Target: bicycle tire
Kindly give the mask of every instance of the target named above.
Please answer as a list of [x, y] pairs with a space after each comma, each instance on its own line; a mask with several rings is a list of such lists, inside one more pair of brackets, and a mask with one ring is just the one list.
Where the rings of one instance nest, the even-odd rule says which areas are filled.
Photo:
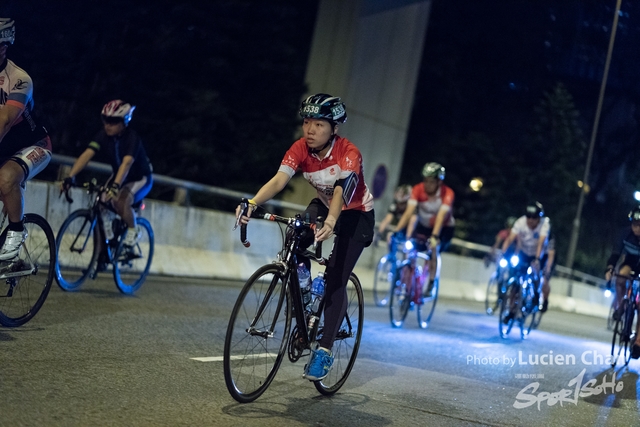
[[139, 234], [137, 242], [135, 246], [131, 248], [126, 247], [123, 243], [122, 235], [113, 262], [113, 275], [115, 283], [120, 292], [129, 295], [134, 294], [143, 284], [149, 272], [154, 253], [154, 233], [150, 223], [146, 218], [137, 217], [137, 227], [139, 230]]
[[[8, 278], [0, 281], [0, 306], [0, 324], [9, 327], [17, 327], [23, 325], [34, 317], [42, 307], [49, 293], [54, 278], [56, 261], [55, 240], [53, 232], [47, 221], [38, 214], [24, 214], [24, 226], [28, 234], [20, 251], [19, 258], [31, 262], [35, 268], [35, 271], [27, 275]], [[7, 228], [0, 234], [0, 245], [4, 244], [6, 238]]]
[[615, 321], [613, 317], [614, 312], [615, 312], [614, 306], [615, 300], [615, 296], [613, 300], [614, 301], [612, 301], [607, 319], [607, 330], [613, 330], [613, 326]]
[[520, 313], [520, 325], [521, 339], [526, 339], [534, 328], [536, 318], [536, 314], [538, 311], [536, 299], [530, 284], [521, 294]]
[[373, 285], [373, 292], [374, 302], [376, 306], [381, 307], [386, 306], [389, 302], [391, 287], [393, 279], [392, 264], [388, 259], [387, 255], [384, 255], [378, 262], [374, 276]]
[[[623, 315], [619, 319], [614, 321], [613, 326], [612, 344], [611, 351], [611, 366], [615, 367], [625, 345], [624, 331], [625, 329], [624, 324], [624, 320], [625, 316]], [[627, 300], [623, 300], [621, 304], [623, 308], [623, 314], [625, 311]]]
[[[515, 321], [515, 315], [518, 311], [517, 302], [519, 294], [519, 284], [513, 283], [506, 288], [505, 297], [501, 300], [499, 316], [498, 315], [499, 329], [500, 338], [506, 339], [512, 328]], [[511, 318], [506, 321], [507, 317], [511, 310], [512, 306], [514, 314]]]
[[98, 257], [98, 247], [96, 243], [100, 237], [97, 225], [97, 219], [93, 218], [89, 209], [81, 209], [71, 213], [60, 227], [56, 239], [56, 258], [55, 275], [58, 286], [65, 291], [75, 291], [80, 287], [91, 273], [91, 269]]
[[[291, 296], [283, 284], [284, 270], [282, 266], [275, 264], [269, 264], [260, 268], [247, 280], [240, 293], [234, 306], [229, 322], [225, 338], [223, 359], [225, 383], [231, 396], [240, 403], [252, 402], [265, 392], [274, 378], [286, 353], [291, 323]], [[256, 328], [254, 334], [248, 331], [253, 321]], [[261, 305], [265, 305], [261, 313], [258, 311]]]
[[405, 261], [397, 268], [391, 293], [389, 305], [390, 313], [390, 320], [392, 327], [398, 328], [402, 327], [407, 315], [412, 299], [412, 291], [411, 280], [413, 276], [412, 268], [408, 261]]
[[[418, 325], [421, 329], [426, 329], [429, 325], [433, 316], [437, 302], [439, 293], [439, 278], [435, 278], [434, 286], [429, 296], [419, 295], [419, 302], [416, 306], [417, 319]], [[420, 267], [422, 271], [421, 271], [420, 275], [416, 274], [416, 279], [426, 282], [429, 280], [429, 258], [426, 254], [419, 252], [417, 258], [424, 261], [423, 265], [415, 267]], [[418, 292], [423, 293], [423, 286], [417, 286], [416, 288]], [[419, 279], [418, 276], [423, 276]]]
[[496, 271], [491, 276], [488, 282], [487, 287], [485, 299], [485, 310], [488, 315], [494, 314], [500, 305], [500, 295]]
[[347, 379], [354, 365], [359, 349], [363, 327], [364, 317], [364, 299], [361, 284], [357, 276], [352, 273], [347, 284], [347, 310], [342, 324], [333, 345], [332, 350], [334, 358], [334, 362], [331, 369], [328, 374], [324, 379], [314, 382], [315, 387], [321, 394], [329, 396], [335, 394], [343, 385]]
[[636, 316], [636, 305], [634, 300], [630, 300], [627, 309], [625, 313], [625, 327], [624, 331], [626, 339], [624, 350], [624, 354], [625, 366], [628, 365], [631, 359], [631, 351], [636, 338], [635, 335], [636, 328], [634, 323], [637, 321]]

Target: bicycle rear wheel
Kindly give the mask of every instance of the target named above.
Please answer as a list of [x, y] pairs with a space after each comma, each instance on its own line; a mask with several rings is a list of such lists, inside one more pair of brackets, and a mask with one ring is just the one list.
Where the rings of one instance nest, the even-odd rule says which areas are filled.
[[[24, 227], [28, 234], [17, 258], [11, 261], [1, 262], [0, 277], [0, 324], [9, 327], [15, 327], [20, 326], [32, 319], [45, 302], [54, 279], [56, 259], [54, 236], [50, 226], [44, 218], [35, 214], [24, 214]], [[0, 245], [4, 244], [6, 237], [6, 228], [0, 236]], [[28, 273], [8, 277], [12, 273]]]
[[374, 301], [377, 306], [381, 307], [386, 306], [389, 302], [390, 293], [392, 280], [393, 280], [393, 261], [388, 259], [388, 255], [384, 255], [379, 261], [374, 275], [373, 290]]
[[271, 263], [260, 268], [247, 280], [234, 306], [227, 329], [224, 347], [224, 375], [227, 388], [232, 397], [240, 403], [247, 403], [255, 400], [266, 390], [274, 378], [286, 352], [291, 322], [291, 298], [283, 283], [283, 268]]
[[56, 242], [57, 261], [55, 267], [55, 277], [60, 288], [66, 291], [73, 291], [79, 288], [91, 272], [91, 267], [98, 258], [98, 248], [96, 243], [100, 237], [96, 226], [97, 221], [91, 217], [91, 211], [84, 209], [72, 212], [62, 225], [57, 235]]
[[135, 293], [142, 285], [146, 279], [153, 259], [154, 249], [154, 233], [150, 223], [146, 218], [138, 217], [136, 221], [137, 223], [138, 237], [136, 245], [132, 247], [125, 246], [122, 241], [124, 237], [121, 237], [113, 264], [113, 274], [116, 285], [121, 292], [129, 295]]
[[410, 306], [412, 298], [413, 270], [409, 262], [404, 262], [397, 270], [395, 275], [389, 303], [390, 311], [390, 317], [391, 325], [397, 328], [402, 327]]
[[364, 299], [361, 285], [359, 280], [356, 275], [352, 273], [347, 284], [347, 310], [333, 345], [332, 350], [334, 361], [333, 365], [327, 376], [322, 380], [313, 382], [316, 388], [322, 395], [331, 395], [337, 392], [342, 386], [348, 377], [352, 369], [356, 359], [359, 348], [364, 319]]

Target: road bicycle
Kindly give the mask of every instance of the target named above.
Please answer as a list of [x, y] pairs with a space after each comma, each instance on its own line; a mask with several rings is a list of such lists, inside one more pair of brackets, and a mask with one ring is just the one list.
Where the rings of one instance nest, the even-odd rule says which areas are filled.
[[[18, 327], [32, 319], [42, 307], [49, 293], [54, 276], [55, 264], [55, 241], [52, 229], [46, 220], [42, 216], [32, 213], [26, 213], [24, 217], [24, 226], [27, 236], [16, 258], [5, 261], [0, 261], [0, 324], [6, 327]], [[5, 228], [0, 235], [0, 248], [4, 243], [7, 235], [8, 229], [4, 227], [7, 215], [3, 208], [3, 217], [0, 223], [0, 229]]]
[[388, 247], [388, 253], [381, 257], [376, 267], [376, 271], [374, 275], [373, 290], [374, 303], [380, 307], [386, 306], [389, 302], [391, 290], [398, 263], [402, 261], [404, 256], [403, 247], [405, 239], [394, 234], [391, 237]]
[[[101, 196], [108, 190], [94, 179], [82, 186], [91, 196], [88, 208], [76, 210], [70, 214], [61, 226], [56, 239], [57, 250], [56, 279], [60, 288], [66, 291], [77, 291], [87, 278], [95, 279], [98, 273], [105, 270], [109, 264], [113, 266], [113, 275], [116, 286], [123, 294], [133, 294], [142, 286], [149, 272], [154, 252], [154, 232], [148, 220], [140, 215], [143, 208], [142, 201], [133, 206], [136, 212], [138, 237], [136, 245], [132, 247], [124, 245], [123, 240], [128, 227], [113, 211], [112, 229], [115, 237], [109, 240], [105, 237], [102, 210], [113, 208], [101, 201]], [[67, 190], [64, 195], [71, 204], [73, 202]]]
[[519, 324], [521, 340], [527, 338], [532, 330], [538, 328], [542, 315], [539, 306], [539, 296], [540, 276], [532, 267], [521, 261], [518, 255], [512, 255], [508, 261], [504, 257], [500, 262], [504, 268], [509, 268], [509, 279], [504, 284], [501, 290], [503, 297], [500, 301], [500, 309], [498, 318], [499, 324], [499, 331], [501, 338], [506, 339], [515, 323]]
[[636, 322], [639, 321], [636, 315], [639, 303], [639, 295], [640, 277], [633, 272], [633, 276], [613, 275], [622, 278], [626, 280], [624, 295], [621, 302], [622, 314], [619, 319], [615, 320], [613, 326], [613, 332], [611, 352], [611, 366], [615, 367], [621, 355], [625, 366], [630, 362], [631, 356], [631, 351], [636, 338]]
[[[315, 253], [299, 247], [301, 234], [315, 226], [301, 218], [299, 214], [294, 217], [284, 217], [268, 213], [254, 213], [250, 216], [284, 224], [283, 245], [274, 262], [258, 268], [244, 285], [233, 308], [226, 334], [224, 346], [224, 375], [227, 388], [232, 397], [239, 402], [244, 403], [253, 401], [263, 394], [272, 382], [286, 354], [290, 362], [294, 363], [307, 356], [323, 334], [324, 319], [323, 315], [324, 297], [315, 313], [305, 306], [297, 274], [298, 257], [303, 256], [324, 266], [328, 259], [322, 258], [319, 247]], [[343, 386], [353, 367], [359, 350], [364, 318], [364, 300], [361, 284], [356, 275], [352, 273], [347, 283], [347, 309], [332, 348], [334, 363], [325, 379], [314, 381], [314, 386], [322, 395], [333, 395]], [[241, 241], [248, 248], [246, 225], [241, 225]], [[244, 198], [241, 203], [243, 215], [247, 212], [248, 202]], [[292, 330], [292, 319], [296, 320]]]
[[429, 295], [423, 295], [423, 286], [428, 283], [429, 273], [429, 263], [433, 255], [426, 239], [419, 238], [406, 240], [403, 247], [404, 259], [397, 266], [392, 285], [389, 305], [391, 326], [398, 328], [402, 327], [410, 309], [415, 309], [419, 328], [427, 328], [434, 312], [438, 297], [439, 289], [439, 277], [436, 277], [433, 288]]

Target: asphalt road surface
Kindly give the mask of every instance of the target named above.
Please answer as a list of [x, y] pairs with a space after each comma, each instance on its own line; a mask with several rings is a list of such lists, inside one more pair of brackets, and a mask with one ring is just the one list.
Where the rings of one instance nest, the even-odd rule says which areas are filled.
[[[640, 360], [632, 360], [628, 367], [609, 368], [610, 336], [603, 319], [559, 312], [547, 312], [539, 328], [524, 342], [514, 330], [506, 341], [498, 336], [497, 318], [483, 314], [483, 304], [467, 301], [439, 300], [433, 322], [427, 330], [418, 330], [415, 313], [410, 312], [403, 329], [390, 328], [388, 309], [373, 306], [371, 295], [367, 294], [363, 338], [356, 364], [345, 386], [333, 397], [320, 396], [311, 383], [301, 378], [303, 364], [285, 361], [269, 389], [255, 403], [239, 404], [228, 393], [223, 379], [222, 354], [227, 322], [241, 283], [173, 278], [150, 278], [134, 298], [121, 295], [105, 272], [97, 281], [88, 281], [79, 292], [65, 293], [54, 286], [43, 308], [31, 322], [17, 329], [0, 328], [0, 426], [433, 426], [640, 426], [640, 404], [638, 399]], [[205, 363], [193, 358], [207, 358]]]

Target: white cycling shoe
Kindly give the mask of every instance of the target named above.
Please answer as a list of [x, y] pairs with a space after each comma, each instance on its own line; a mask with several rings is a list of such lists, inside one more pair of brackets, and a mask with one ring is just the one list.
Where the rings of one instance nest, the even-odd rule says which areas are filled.
[[5, 241], [0, 251], [0, 261], [5, 261], [10, 260], [14, 258], [18, 255], [20, 248], [24, 242], [28, 234], [26, 230], [22, 231], [18, 231], [8, 230]]

